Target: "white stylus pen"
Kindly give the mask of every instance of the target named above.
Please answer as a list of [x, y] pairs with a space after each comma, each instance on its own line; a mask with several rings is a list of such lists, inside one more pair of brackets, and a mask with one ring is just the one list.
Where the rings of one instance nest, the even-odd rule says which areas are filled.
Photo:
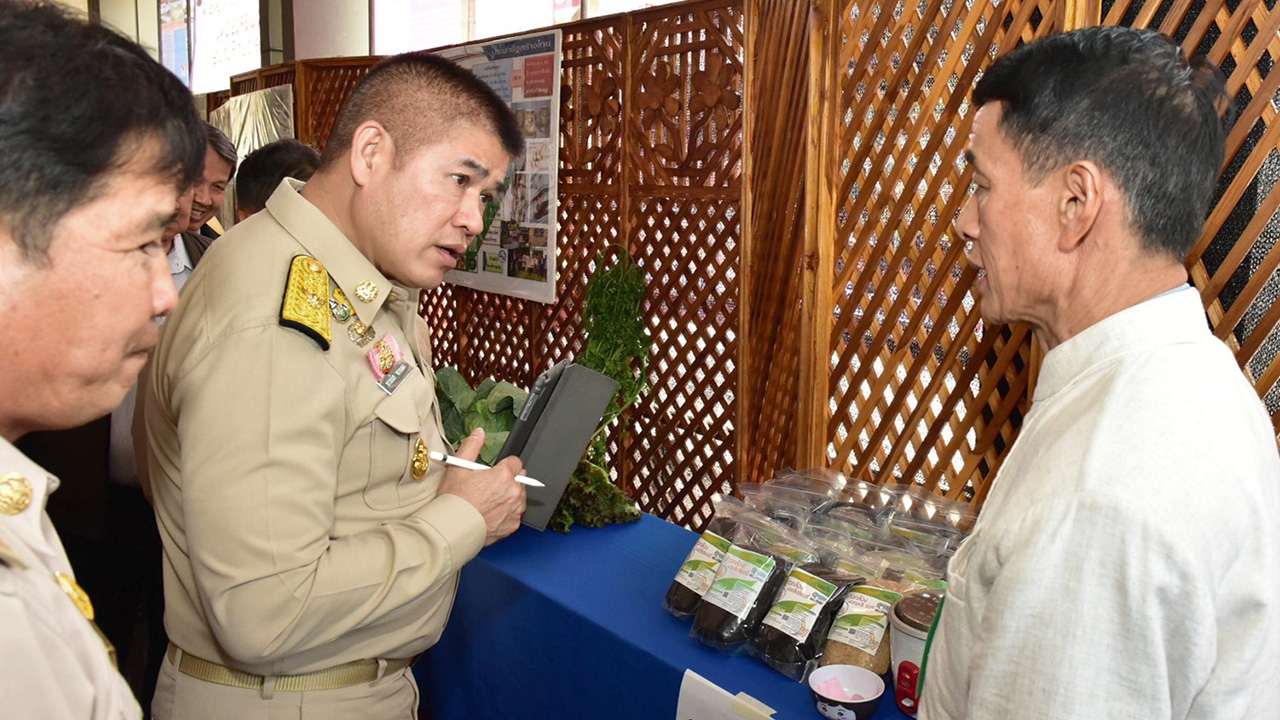
[[[429, 456], [432, 460], [445, 463], [447, 465], [458, 467], [471, 470], [485, 470], [490, 469], [490, 466], [449, 455], [436, 451], [430, 451]], [[546, 487], [543, 483], [535, 479], [522, 475], [517, 475], [514, 481], [533, 487]]]

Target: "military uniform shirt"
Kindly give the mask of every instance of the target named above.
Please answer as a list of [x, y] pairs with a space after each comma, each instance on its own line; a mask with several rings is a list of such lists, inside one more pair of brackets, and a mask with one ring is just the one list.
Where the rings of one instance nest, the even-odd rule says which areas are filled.
[[56, 489], [59, 481], [0, 438], [0, 478], [8, 478], [4, 490], [30, 487], [30, 505], [15, 512], [20, 503], [4, 503], [0, 516], [0, 715], [9, 720], [135, 720], [141, 716], [139, 707], [123, 677], [116, 670], [101, 636], [56, 580], [55, 572], [74, 577], [61, 543], [44, 509], [49, 493]]
[[[191, 655], [258, 675], [299, 674], [365, 658], [409, 658], [438, 640], [454, 596], [458, 570], [481, 550], [487, 533], [483, 516], [466, 500], [437, 492], [444, 468], [434, 462], [420, 479], [414, 465], [428, 450], [447, 451], [436, 402], [426, 326], [417, 313], [418, 291], [393, 285], [290, 182], [281, 185], [262, 211], [236, 226], [212, 246], [186, 284], [176, 313], [167, 321], [153, 364], [145, 411], [152, 485], [165, 556], [166, 627], [171, 641]], [[314, 329], [281, 326], [282, 302], [291, 265], [300, 256], [324, 266], [329, 298], [306, 297], [332, 314], [327, 350]], [[378, 385], [369, 354], [386, 337], [397, 344], [409, 369], [391, 394]], [[328, 306], [336, 287], [346, 297], [350, 319]]]

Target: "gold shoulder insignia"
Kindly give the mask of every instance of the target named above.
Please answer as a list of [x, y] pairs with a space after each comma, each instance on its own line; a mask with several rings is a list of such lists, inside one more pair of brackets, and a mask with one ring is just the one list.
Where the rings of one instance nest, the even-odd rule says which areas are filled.
[[328, 350], [331, 342], [330, 325], [331, 321], [328, 302], [329, 288], [329, 277], [324, 267], [314, 258], [304, 255], [293, 257], [286, 284], [279, 320], [281, 326], [295, 329], [314, 339], [322, 350]]

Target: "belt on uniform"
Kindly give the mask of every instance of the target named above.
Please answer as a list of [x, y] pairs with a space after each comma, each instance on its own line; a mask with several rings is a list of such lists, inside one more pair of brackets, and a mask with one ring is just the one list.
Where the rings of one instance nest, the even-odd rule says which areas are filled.
[[[392, 674], [410, 666], [414, 662], [414, 658], [380, 660], [372, 659], [357, 660], [321, 670], [302, 674], [270, 676], [274, 683], [274, 690], [280, 692], [311, 692], [337, 689], [373, 682], [381, 677]], [[227, 686], [249, 689], [263, 689], [266, 678], [231, 668], [194, 656], [182, 651], [177, 670], [181, 673], [204, 681]], [[171, 662], [178, 653], [177, 646], [170, 642], [168, 653]], [[380, 675], [379, 668], [385, 662], [385, 669]]]

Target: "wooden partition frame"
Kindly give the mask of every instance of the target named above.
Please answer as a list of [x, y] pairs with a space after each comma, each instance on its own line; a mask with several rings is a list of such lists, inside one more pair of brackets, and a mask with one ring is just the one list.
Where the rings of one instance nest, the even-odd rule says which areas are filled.
[[[1280, 424], [1280, 282], [1277, 234], [1280, 79], [1280, 13], [1261, 0], [1207, 0], [1196, 15], [1190, 3], [951, 0], [887, 3], [863, 0], [703, 0], [564, 25], [562, 72], [558, 300], [548, 305], [449, 286], [424, 294], [420, 309], [434, 329], [435, 363], [456, 366], [473, 382], [489, 375], [527, 386], [540, 371], [583, 348], [580, 309], [586, 283], [598, 265], [626, 249], [650, 280], [645, 312], [654, 343], [646, 395], [610, 433], [613, 477], [645, 510], [699, 530], [712, 517], [711, 497], [791, 468], [828, 468], [881, 483], [905, 481], [978, 505], [1019, 429], [1039, 360], [1026, 326], [985, 327], [968, 291], [975, 278], [949, 228], [967, 193], [970, 173], [961, 156], [973, 114], [967, 97], [982, 68], [1001, 52], [1047, 33], [1101, 22], [1159, 28], [1226, 67], [1237, 113], [1218, 196], [1187, 267], [1212, 320]], [[345, 97], [376, 57], [289, 63], [235, 78], [234, 93], [294, 82], [299, 137], [322, 147]]]
[[1026, 412], [1038, 359], [1026, 327], [989, 328], [977, 317], [969, 290], [974, 277], [949, 226], [966, 196], [971, 173], [961, 156], [973, 114], [966, 98], [983, 65], [1016, 45], [1052, 32], [1101, 23], [1157, 28], [1174, 36], [1189, 52], [1203, 54], [1227, 69], [1238, 112], [1216, 203], [1187, 264], [1217, 333], [1233, 348], [1276, 423], [1280, 423], [1279, 304], [1271, 302], [1277, 296], [1277, 169], [1277, 74], [1271, 70], [1280, 53], [1280, 13], [1261, 2], [1208, 2], [1194, 15], [1189, 2], [927, 2], [887, 4], [830, 0], [813, 4], [813, 35], [831, 39], [812, 52], [810, 146], [817, 160], [809, 162], [810, 192], [807, 242], [814, 259], [806, 263], [805, 324], [801, 386], [801, 465], [832, 465], [877, 482], [914, 482], [952, 497], [980, 503]]

